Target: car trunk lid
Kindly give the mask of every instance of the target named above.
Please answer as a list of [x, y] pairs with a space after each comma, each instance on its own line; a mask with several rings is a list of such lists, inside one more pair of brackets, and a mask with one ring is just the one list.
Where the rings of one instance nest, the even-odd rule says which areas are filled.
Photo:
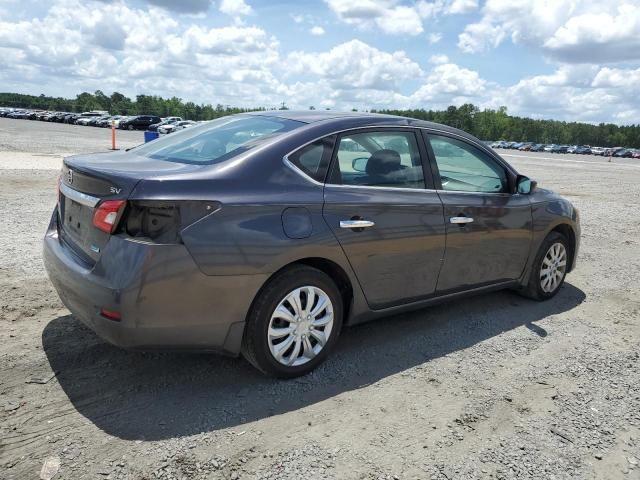
[[180, 164], [138, 156], [127, 152], [108, 153], [72, 156], [64, 160], [60, 179], [59, 212], [59, 232], [61, 240], [75, 252], [81, 261], [90, 266], [95, 264], [111, 235], [95, 226], [93, 221], [97, 210], [106, 201], [127, 200], [141, 180], [157, 178], [169, 178], [174, 174], [194, 170], [197, 166]]

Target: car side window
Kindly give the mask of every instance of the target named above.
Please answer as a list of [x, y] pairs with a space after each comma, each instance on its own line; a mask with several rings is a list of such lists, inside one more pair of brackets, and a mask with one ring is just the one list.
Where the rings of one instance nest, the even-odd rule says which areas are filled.
[[367, 131], [363, 132], [343, 134], [340, 138], [330, 180], [330, 183], [349, 185], [425, 189], [424, 175], [421, 158], [415, 134], [411, 132], [391, 131]]
[[288, 156], [288, 160], [310, 177], [319, 182], [324, 182], [331, 156], [335, 140], [335, 134], [316, 141], [301, 148]]
[[442, 190], [471, 192], [502, 193], [508, 191], [507, 174], [505, 168], [483, 151], [463, 141], [444, 136], [429, 134], [428, 138], [434, 154], [442, 185]]

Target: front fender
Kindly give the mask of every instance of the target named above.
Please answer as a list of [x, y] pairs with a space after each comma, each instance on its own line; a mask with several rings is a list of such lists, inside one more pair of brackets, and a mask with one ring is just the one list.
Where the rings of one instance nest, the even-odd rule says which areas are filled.
[[525, 285], [528, 281], [533, 264], [543, 241], [552, 231], [569, 229], [573, 236], [573, 254], [568, 270], [572, 271], [575, 265], [579, 247], [581, 234], [578, 211], [568, 200], [550, 191], [541, 189], [532, 194], [532, 211], [533, 227], [531, 249], [527, 265], [520, 280], [521, 285]]

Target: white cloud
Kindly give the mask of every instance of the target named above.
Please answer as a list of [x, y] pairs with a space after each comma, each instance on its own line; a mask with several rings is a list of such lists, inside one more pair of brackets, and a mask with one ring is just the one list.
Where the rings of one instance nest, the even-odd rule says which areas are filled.
[[483, 16], [479, 22], [467, 25], [459, 37], [458, 45], [464, 52], [475, 53], [497, 47], [508, 36], [513, 43], [536, 47], [548, 56], [568, 62], [577, 63], [607, 63], [640, 58], [640, 3], [627, 0], [556, 0], [552, 2], [544, 2], [537, 0], [488, 0], [482, 10]]
[[321, 36], [325, 34], [326, 33], [323, 27], [319, 26], [314, 26], [310, 29], [310, 33], [315, 36]]
[[447, 14], [465, 14], [470, 13], [474, 11], [478, 8], [478, 0], [453, 0], [450, 4], [447, 9]]
[[424, 18], [433, 18], [442, 15], [468, 14], [478, 9], [478, 0], [418, 0], [415, 5], [418, 12]]
[[211, 0], [182, 0], [178, 1], [174, 0], [145, 0], [150, 4], [158, 6], [177, 13], [194, 14], [205, 12], [209, 9]]
[[428, 40], [430, 44], [435, 44], [441, 41], [442, 37], [442, 34], [440, 33], [432, 33], [430, 34], [429, 35]]
[[494, 25], [490, 22], [485, 23], [481, 23], [471, 24], [466, 27], [464, 31], [459, 36], [458, 46], [464, 51], [468, 53], [475, 53], [497, 47], [503, 40], [505, 36], [505, 29], [500, 25]]
[[435, 105], [443, 106], [451, 103], [451, 99], [458, 99], [458, 103], [475, 100], [481, 100], [486, 91], [487, 82], [481, 78], [478, 72], [450, 63], [442, 63], [447, 61], [446, 56], [437, 56], [433, 70], [427, 75], [422, 86], [411, 96], [411, 100], [421, 105], [428, 101], [430, 106]]
[[[33, 90], [40, 91], [45, 86], [58, 90], [65, 89], [71, 96], [88, 89], [118, 90], [130, 95], [149, 93], [168, 96], [179, 95], [193, 100], [210, 102], [218, 100], [241, 105], [259, 105], [271, 100], [280, 83], [270, 71], [279, 59], [279, 44], [262, 29], [255, 27], [234, 26], [210, 28], [179, 21], [167, 10], [152, 7], [145, 10], [133, 8], [122, 2], [85, 4], [77, 0], [57, 0], [43, 17], [21, 22], [0, 22], [0, 49], [9, 51], [2, 58], [11, 59], [12, 67], [6, 70], [0, 65], [2, 85], [19, 85], [31, 81]], [[119, 25], [123, 34], [118, 38], [119, 31], [105, 31], [105, 25]]]
[[399, 6], [390, 9], [381, 17], [376, 19], [376, 23], [384, 33], [397, 35], [401, 34], [416, 35], [422, 33], [423, 29], [422, 24], [422, 20], [417, 14], [416, 10], [413, 7]]
[[557, 68], [552, 74], [532, 76], [521, 80], [514, 85], [495, 91], [492, 103], [496, 104], [500, 101], [509, 107], [510, 111], [536, 118], [553, 118], [574, 121], [600, 122], [606, 120], [618, 122], [630, 122], [630, 112], [635, 112], [636, 118], [640, 112], [640, 99], [637, 94], [636, 82], [640, 80], [640, 69], [613, 69], [587, 65], [564, 65]]
[[361, 29], [380, 29], [384, 34], [397, 35], [418, 35], [424, 31], [422, 20], [440, 15], [449, 15], [469, 12], [477, 7], [477, 0], [419, 0], [415, 2], [407, 2], [399, 0], [325, 0], [329, 7], [341, 22], [356, 26]]
[[252, 8], [242, 0], [221, 0], [219, 8], [220, 12], [232, 16], [244, 16], [252, 14], [253, 12]]
[[594, 78], [591, 84], [594, 87], [617, 88], [635, 88], [637, 89], [640, 84], [640, 68], [636, 69], [622, 69], [603, 67]]
[[[373, 29], [377, 32], [414, 34], [442, 16], [475, 8], [476, 2], [447, 0], [409, 2], [405, 0], [331, 0], [339, 20], [353, 26], [349, 31], [353, 39], [316, 52], [307, 47], [319, 42], [312, 35], [327, 25], [327, 18], [315, 13], [291, 17], [301, 38], [293, 47], [278, 42], [278, 27], [262, 21], [259, 26], [237, 23], [242, 11], [260, 14], [257, 2], [252, 10], [245, 2], [236, 2], [230, 18], [223, 16], [210, 23], [205, 16], [188, 13], [185, 9], [206, 8], [209, 0], [192, 1], [178, 13], [166, 6], [168, 0], [109, 1], [53, 0], [50, 6], [30, 18], [22, 14], [4, 15], [0, 21], [0, 84], [5, 91], [73, 96], [82, 91], [117, 91], [133, 96], [140, 93], [180, 97], [186, 100], [248, 106], [276, 106], [284, 99], [290, 107], [347, 109], [392, 108], [440, 108], [469, 101], [482, 107], [508, 106], [510, 113], [529, 116], [575, 120], [637, 123], [640, 116], [640, 63], [631, 61], [616, 65], [574, 63], [586, 53], [619, 60], [635, 56], [638, 49], [636, 6], [628, 0], [607, 8], [583, 0], [559, 1], [545, 5], [527, 0], [488, 0], [479, 21], [467, 27], [459, 39], [469, 51], [488, 50], [508, 39], [535, 52], [536, 48], [555, 59], [551, 67], [527, 58], [529, 71], [543, 68], [549, 72], [521, 77], [502, 85], [482, 77], [482, 64], [474, 70], [451, 54], [423, 54], [426, 44], [440, 42], [443, 35], [432, 30], [406, 44], [414, 51], [388, 50], [383, 39], [374, 46], [358, 39], [360, 29]], [[518, 57], [502, 56], [487, 60], [512, 65]], [[331, 42], [332, 29], [324, 33], [323, 42]], [[511, 76], [520, 67], [516, 64], [509, 69]], [[602, 20], [607, 28], [592, 26]], [[221, 9], [220, 0], [213, 3]]]
[[572, 17], [551, 36], [543, 45], [545, 49], [556, 57], [569, 61], [587, 62], [592, 63], [636, 59], [640, 59], [640, 4], [633, 5], [627, 4], [618, 7], [617, 14], [612, 15], [608, 13], [587, 13]]
[[263, 54], [270, 48], [270, 41], [265, 31], [256, 27], [249, 27], [233, 26], [207, 29], [199, 26], [191, 26], [179, 37], [174, 38], [175, 43], [170, 43], [169, 47], [176, 56], [187, 55], [194, 53], [199, 54], [222, 55], [230, 56], [257, 53]]
[[432, 55], [429, 60], [429, 62], [435, 65], [449, 63], [449, 59], [448, 59], [447, 55], [441, 54], [435, 54], [437, 55]]
[[353, 40], [336, 46], [327, 52], [317, 53], [295, 52], [289, 55], [290, 73], [310, 75], [328, 80], [334, 88], [347, 89], [367, 88], [383, 90], [397, 88], [400, 81], [418, 76], [422, 73], [419, 65], [413, 61], [402, 50], [390, 53], [374, 48], [359, 40]]

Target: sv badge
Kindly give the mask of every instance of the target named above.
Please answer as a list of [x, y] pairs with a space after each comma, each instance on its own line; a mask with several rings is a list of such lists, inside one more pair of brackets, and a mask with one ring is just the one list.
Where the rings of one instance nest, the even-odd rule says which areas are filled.
[[110, 193], [113, 194], [119, 194], [121, 192], [121, 188], [116, 188], [118, 187], [111, 186], [110, 189]]

